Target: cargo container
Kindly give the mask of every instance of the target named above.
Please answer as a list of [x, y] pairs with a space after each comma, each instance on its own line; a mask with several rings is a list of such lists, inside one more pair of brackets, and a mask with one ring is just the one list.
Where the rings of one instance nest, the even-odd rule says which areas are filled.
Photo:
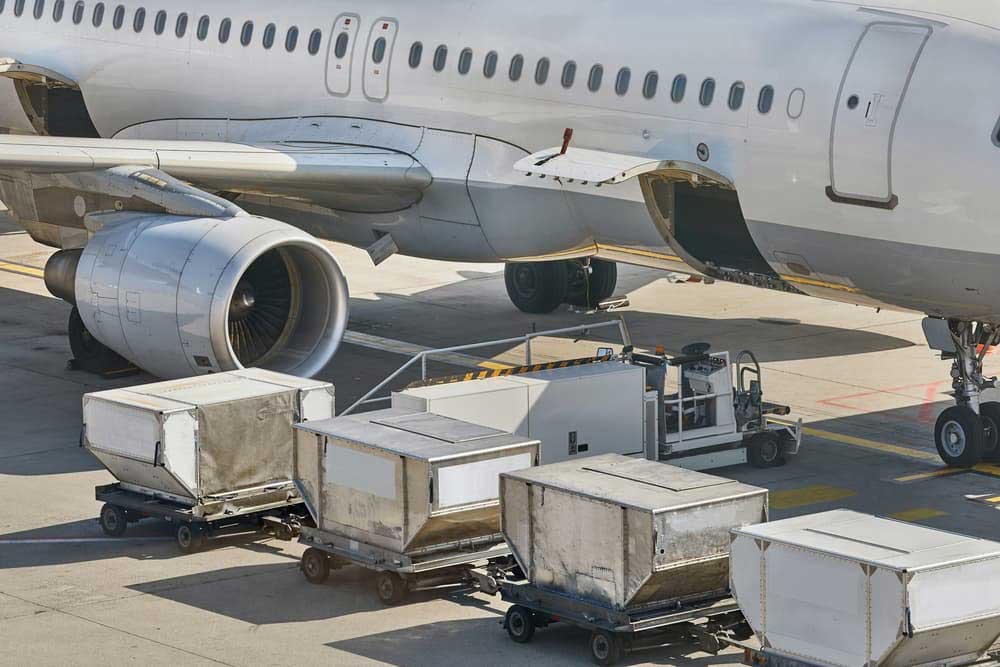
[[483, 379], [437, 384], [408, 388], [392, 395], [392, 407], [430, 412], [539, 440], [541, 444], [541, 464], [608, 453], [644, 456], [648, 442], [656, 443], [656, 393], [646, 391], [646, 372], [644, 367], [615, 361], [608, 361]]
[[976, 662], [1000, 636], [1000, 543], [984, 540], [845, 510], [837, 510], [734, 529], [731, 559], [732, 593], [764, 649], [769, 664], [784, 659], [785, 664], [845, 667], [889, 667], [919, 665], [951, 666]]
[[108, 534], [120, 535], [128, 523], [146, 516], [157, 516], [175, 522], [179, 547], [187, 551], [198, 546], [201, 530], [212, 522], [302, 503], [293, 481], [293, 424], [299, 421], [330, 418], [334, 409], [334, 389], [329, 383], [286, 375], [260, 369], [247, 369], [85, 394], [83, 398], [83, 444], [119, 482], [97, 488], [97, 498], [107, 503], [101, 513], [101, 525]]
[[386, 603], [399, 602], [405, 592], [471, 576], [466, 570], [474, 563], [510, 555], [499, 531], [498, 474], [537, 465], [538, 441], [434, 414], [390, 409], [296, 425], [295, 476], [317, 528], [303, 528], [300, 540], [311, 547], [303, 556], [303, 570], [310, 581], [323, 582], [331, 568], [350, 562], [378, 570], [377, 592]]
[[710, 631], [734, 629], [743, 622], [727, 593], [730, 529], [767, 519], [767, 490], [726, 479], [665, 464], [610, 454], [501, 474], [500, 491], [503, 533], [526, 579], [502, 583], [503, 597], [514, 604], [505, 623], [516, 642], [557, 618], [592, 630], [591, 649], [594, 659], [605, 665], [615, 661], [637, 635], [698, 618], [727, 617], [691, 629], [711, 645]]

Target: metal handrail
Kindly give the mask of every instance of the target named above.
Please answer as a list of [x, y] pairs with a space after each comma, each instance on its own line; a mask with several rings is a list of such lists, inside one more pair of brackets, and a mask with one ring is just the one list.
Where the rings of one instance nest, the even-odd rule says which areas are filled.
[[525, 365], [531, 365], [531, 343], [534, 338], [559, 335], [576, 332], [588, 332], [592, 330], [614, 326], [618, 327], [624, 348], [632, 345], [629, 332], [623, 318], [616, 320], [537, 332], [530, 332], [521, 336], [420, 351], [394, 372], [339, 414], [344, 415], [352, 413], [359, 405], [390, 400], [391, 397], [370, 398], [399, 376], [418, 361], [421, 361], [421, 380], [427, 380], [427, 359], [436, 354], [452, 353], [467, 350], [517, 343], [525, 343]]

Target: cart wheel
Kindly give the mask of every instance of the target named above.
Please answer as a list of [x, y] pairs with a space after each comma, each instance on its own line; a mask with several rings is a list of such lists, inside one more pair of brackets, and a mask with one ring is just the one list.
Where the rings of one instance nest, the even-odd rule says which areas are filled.
[[530, 610], [520, 605], [514, 605], [507, 610], [504, 622], [505, 629], [512, 640], [518, 643], [528, 643], [533, 637], [536, 627], [532, 613]]
[[590, 644], [591, 655], [594, 662], [599, 665], [605, 666], [614, 665], [622, 658], [623, 652], [623, 644], [621, 638], [614, 634], [605, 630], [597, 630], [591, 635]]
[[178, 547], [182, 553], [188, 554], [196, 552], [203, 546], [203, 536], [201, 528], [190, 523], [178, 523], [175, 532], [175, 539]]
[[326, 553], [314, 547], [309, 547], [303, 554], [301, 560], [301, 569], [307, 581], [314, 584], [322, 584], [327, 580], [330, 570], [330, 562]]
[[401, 603], [406, 596], [407, 590], [406, 584], [402, 578], [396, 573], [387, 571], [382, 571], [377, 574], [375, 583], [377, 596], [384, 605], [395, 605]]
[[765, 431], [752, 436], [747, 443], [748, 459], [752, 466], [759, 468], [769, 468], [784, 465], [785, 459], [782, 455], [780, 441], [777, 435], [769, 431]]
[[105, 504], [101, 509], [99, 521], [102, 529], [106, 535], [116, 537], [124, 534], [127, 526], [127, 521], [125, 512], [121, 507], [110, 504]]

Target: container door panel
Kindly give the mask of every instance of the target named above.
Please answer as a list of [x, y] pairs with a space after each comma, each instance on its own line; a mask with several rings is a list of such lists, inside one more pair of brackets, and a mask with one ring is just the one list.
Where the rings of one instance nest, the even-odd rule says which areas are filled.
[[352, 63], [358, 29], [359, 17], [355, 14], [343, 14], [337, 18], [328, 47], [328, 55], [326, 73], [326, 86], [330, 94], [337, 95], [346, 95], [350, 92]]

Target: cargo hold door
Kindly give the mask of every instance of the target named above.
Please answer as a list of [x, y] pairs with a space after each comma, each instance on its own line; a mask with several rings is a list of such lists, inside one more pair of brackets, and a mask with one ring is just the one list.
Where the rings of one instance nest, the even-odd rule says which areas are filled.
[[892, 190], [891, 153], [894, 130], [909, 82], [924, 45], [931, 34], [931, 28], [925, 25], [894, 23], [872, 23], [863, 33], [847, 66], [834, 112], [830, 149], [831, 183], [826, 192], [830, 199], [838, 202], [890, 208], [896, 207], [897, 199]]

